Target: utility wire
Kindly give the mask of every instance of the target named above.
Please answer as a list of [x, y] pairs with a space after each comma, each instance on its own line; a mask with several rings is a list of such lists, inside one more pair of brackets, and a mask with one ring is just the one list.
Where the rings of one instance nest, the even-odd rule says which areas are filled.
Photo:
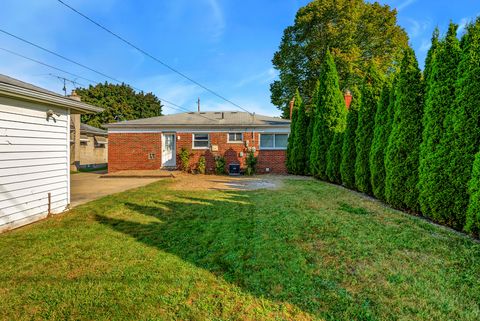
[[[1, 32], [23, 42], [42, 50], [58, 57], [69, 62], [88, 70], [119, 83], [125, 83], [121, 81], [104, 73], [87, 66], [55, 52], [41, 46], [23, 38], [15, 35], [4, 30], [0, 28], [0, 32]], [[48, 67], [57, 70], [70, 74], [94, 83], [98, 84], [98, 82], [90, 80], [86, 78], [70, 73], [58, 68], [28, 57], [22, 55], [7, 49], [1, 48], [3, 50], [12, 54]], [[185, 108], [167, 100], [157, 96], [160, 100], [172, 106], [176, 107], [177, 110], [181, 110], [187, 112], [192, 112]], [[199, 114], [197, 115], [199, 116], [213, 121], [217, 121], [218, 120]], [[146, 92], [139, 88], [133, 86], [131, 87], [139, 91]]]
[[68, 4], [61, 0], [56, 0], [60, 3], [71, 10], [105, 31], [128, 45], [155, 61], [177, 74], [200, 87], [209, 92], [215, 96], [225, 101], [242, 110], [251, 114], [248, 110], [232, 101], [228, 99], [222, 95], [202, 84], [195, 80], [156, 57], [124, 38], [118, 34], [112, 31], [98, 22], [94, 20], [89, 17]]
[[96, 83], [99, 83], [95, 81], [78, 75], [67, 71], [48, 64], [38, 60], [25, 56], [21, 54], [5, 48], [0, 47], [0, 50], [4, 51], [11, 54], [22, 58], [36, 63], [47, 67], [70, 75], [79, 78], [83, 79], [92, 83], [98, 84]]

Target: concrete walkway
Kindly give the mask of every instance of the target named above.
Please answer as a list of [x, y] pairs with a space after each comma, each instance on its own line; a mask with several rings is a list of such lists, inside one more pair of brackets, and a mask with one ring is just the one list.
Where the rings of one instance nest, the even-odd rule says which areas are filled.
[[162, 177], [154, 178], [100, 178], [104, 174], [91, 172], [89, 173], [77, 173], [71, 175], [71, 208], [79, 205], [102, 197], [108, 195], [143, 186], [158, 181]]

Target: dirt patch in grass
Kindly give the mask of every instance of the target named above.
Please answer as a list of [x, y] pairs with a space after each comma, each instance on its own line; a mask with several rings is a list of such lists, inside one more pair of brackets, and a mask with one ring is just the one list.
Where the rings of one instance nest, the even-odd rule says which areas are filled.
[[221, 190], [231, 190], [236, 191], [246, 190], [273, 189], [279, 189], [283, 187], [285, 179], [305, 180], [309, 180], [312, 178], [284, 175], [268, 175], [246, 176], [236, 176], [204, 175], [196, 175], [177, 172], [174, 178], [168, 188], [174, 190]]

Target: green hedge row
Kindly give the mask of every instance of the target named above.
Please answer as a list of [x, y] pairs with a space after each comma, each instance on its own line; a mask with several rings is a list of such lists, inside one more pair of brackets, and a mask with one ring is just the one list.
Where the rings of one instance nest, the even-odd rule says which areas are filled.
[[480, 231], [480, 17], [474, 22], [468, 25], [460, 41], [457, 37], [457, 25], [451, 23], [445, 37], [439, 38], [439, 30], [435, 28], [423, 75], [420, 70], [413, 49], [406, 49], [398, 71], [381, 76], [373, 67], [369, 68], [360, 88], [351, 88], [353, 99], [348, 112], [339, 85], [337, 71], [332, 54], [327, 52], [310, 108], [306, 108], [297, 90], [288, 149], [287, 166], [292, 174], [307, 174], [372, 195], [397, 208], [424, 215], [435, 221], [478, 236]]

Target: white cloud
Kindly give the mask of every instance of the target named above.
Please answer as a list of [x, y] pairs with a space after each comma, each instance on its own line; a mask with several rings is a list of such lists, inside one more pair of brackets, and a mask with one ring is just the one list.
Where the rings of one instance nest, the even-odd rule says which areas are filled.
[[212, 31], [211, 29], [212, 35], [212, 40], [216, 42], [220, 40], [224, 33], [226, 25], [224, 14], [217, 0], [207, 0], [208, 4], [210, 7], [212, 15]]
[[430, 40], [426, 38], [427, 39], [423, 39], [419, 49], [420, 52], [424, 53], [428, 51], [430, 49], [431, 45], [431, 40]]
[[252, 75], [249, 76], [242, 79], [233, 87], [238, 88], [239, 88], [251, 83], [255, 83], [264, 84], [269, 83], [274, 79], [277, 77], [277, 73], [275, 69], [274, 68], [270, 68], [262, 72]]
[[431, 21], [428, 19], [421, 21], [416, 20], [414, 19], [408, 18], [405, 20], [409, 23], [409, 27], [407, 29], [410, 38], [415, 38], [421, 36], [423, 36], [426, 32], [430, 30]]
[[399, 12], [401, 11], [412, 4], [418, 0], [405, 0], [396, 7]]

